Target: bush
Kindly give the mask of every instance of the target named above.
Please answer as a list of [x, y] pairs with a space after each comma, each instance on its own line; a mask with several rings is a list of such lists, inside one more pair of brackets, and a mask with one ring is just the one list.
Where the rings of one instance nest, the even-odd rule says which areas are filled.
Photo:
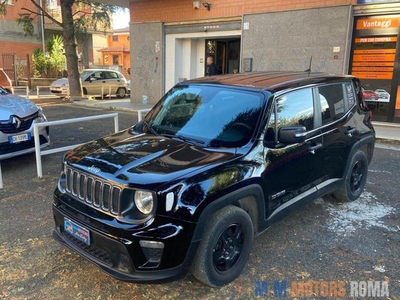
[[65, 68], [66, 62], [66, 57], [64, 51], [63, 41], [61, 36], [53, 36], [53, 38], [46, 43], [47, 52], [43, 52], [43, 50], [39, 48], [34, 49], [32, 61], [33, 65], [33, 77], [42, 77], [46, 78], [53, 77], [58, 77], [62, 72]]

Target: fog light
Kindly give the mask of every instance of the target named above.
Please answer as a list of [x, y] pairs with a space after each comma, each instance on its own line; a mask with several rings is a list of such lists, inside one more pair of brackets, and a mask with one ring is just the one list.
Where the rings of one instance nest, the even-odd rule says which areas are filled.
[[139, 243], [147, 260], [148, 261], [139, 268], [154, 268], [158, 267], [161, 261], [161, 259], [164, 247], [164, 243], [160, 242], [143, 240], [140, 240]]

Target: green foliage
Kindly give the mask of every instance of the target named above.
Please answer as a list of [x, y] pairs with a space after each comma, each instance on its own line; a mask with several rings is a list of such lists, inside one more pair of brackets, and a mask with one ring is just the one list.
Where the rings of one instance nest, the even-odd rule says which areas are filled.
[[33, 19], [34, 18], [31, 18], [29, 14], [19, 14], [20, 16], [21, 17], [17, 19], [17, 24], [20, 26], [22, 26], [25, 37], [26, 36], [30, 35], [30, 36], [34, 34], [34, 27], [32, 23]]
[[65, 69], [66, 61], [66, 57], [64, 53], [64, 49], [63, 40], [61, 36], [53, 36], [53, 38], [47, 42], [48, 64], [48, 73], [50, 77], [56, 77], [61, 71]]
[[34, 77], [56, 77], [65, 69], [66, 59], [64, 52], [63, 40], [61, 36], [53, 36], [53, 38], [46, 43], [47, 52], [46, 50], [45, 54], [40, 48], [36, 48], [33, 53], [33, 60], [32, 58], [34, 73]]
[[47, 62], [43, 52], [42, 49], [38, 48], [35, 48], [33, 52], [32, 60], [33, 68], [33, 76], [35, 77], [39, 77], [43, 76], [46, 72], [47, 66]]
[[0, 0], [0, 16], [5, 16], [7, 12], [6, 7], [6, 0]]

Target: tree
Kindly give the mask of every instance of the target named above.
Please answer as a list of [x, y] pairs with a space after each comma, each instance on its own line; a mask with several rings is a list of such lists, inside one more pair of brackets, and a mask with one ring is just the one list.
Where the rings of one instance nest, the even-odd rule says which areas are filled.
[[[101, 29], [105, 31], [107, 28], [111, 28], [111, 15], [118, 10], [125, 10], [120, 7], [102, 3], [92, 2], [85, 0], [60, 0], [62, 22], [60, 22], [55, 19], [42, 7], [34, 0], [29, 0], [37, 10], [35, 11], [26, 7], [21, 9], [24, 11], [16, 21], [23, 28], [25, 35], [31, 35], [35, 32], [32, 23], [37, 17], [44, 16], [63, 29], [63, 40], [67, 65], [67, 69], [68, 75], [71, 101], [82, 96], [79, 70], [78, 67], [77, 43], [86, 37], [87, 29], [90, 28], [97, 30]], [[0, 15], [7, 15], [6, 6], [7, 0], [0, 0]]]

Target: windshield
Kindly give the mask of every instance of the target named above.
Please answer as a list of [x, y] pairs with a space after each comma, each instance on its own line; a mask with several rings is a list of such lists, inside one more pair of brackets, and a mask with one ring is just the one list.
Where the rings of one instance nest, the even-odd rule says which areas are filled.
[[89, 76], [94, 72], [91, 70], [89, 71], [83, 71], [81, 74], [81, 80], [84, 81], [86, 80], [88, 76]]
[[247, 91], [236, 88], [205, 85], [181, 85], [173, 88], [162, 98], [146, 117], [143, 128], [144, 132], [172, 137], [180, 139], [197, 144], [213, 147], [238, 147], [248, 143], [254, 132], [262, 110], [263, 95], [257, 91]]

